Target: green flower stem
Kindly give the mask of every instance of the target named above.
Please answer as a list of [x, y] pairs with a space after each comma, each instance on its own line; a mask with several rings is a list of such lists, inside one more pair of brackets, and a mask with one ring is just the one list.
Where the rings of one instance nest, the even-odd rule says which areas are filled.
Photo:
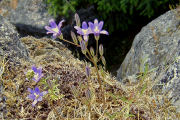
[[87, 52], [91, 60], [89, 61], [93, 62], [93, 57], [88, 49], [87, 48]]

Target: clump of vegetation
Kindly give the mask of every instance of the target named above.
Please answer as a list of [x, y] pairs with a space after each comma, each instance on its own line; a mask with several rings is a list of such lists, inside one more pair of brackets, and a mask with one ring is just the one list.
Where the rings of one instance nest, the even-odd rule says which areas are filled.
[[[33, 59], [33, 63], [25, 61], [21, 61], [21, 65], [16, 66], [12, 63], [1, 58], [0, 64], [1, 64], [0, 81], [3, 87], [2, 96], [6, 98], [3, 113], [2, 119], [17, 119], [58, 120], [63, 120], [67, 119], [78, 120], [135, 120], [168, 119], [177, 119], [180, 117], [175, 108], [165, 96], [155, 93], [152, 89], [154, 85], [150, 77], [151, 72], [146, 64], [143, 71], [140, 71], [140, 74], [136, 76], [137, 82], [133, 82], [126, 80], [126, 84], [124, 85], [119, 82], [106, 71], [105, 68], [106, 63], [103, 54], [103, 46], [99, 44], [99, 40], [100, 34], [108, 34], [107, 30], [102, 30], [103, 25], [103, 21], [94, 20], [94, 23], [89, 22], [89, 27], [86, 22], [82, 22], [82, 29], [79, 17], [76, 13], [75, 15], [77, 35], [71, 31], [73, 42], [64, 39], [61, 30], [63, 20], [57, 25], [54, 20], [50, 20], [50, 26], [46, 26], [47, 33], [59, 38], [62, 40], [81, 48], [82, 53], [86, 56], [89, 62], [81, 62], [67, 54], [67, 58], [65, 58], [60, 54], [65, 48], [59, 47], [63, 45], [48, 39], [42, 39], [45, 41], [41, 41], [34, 38], [23, 38], [22, 40], [28, 47], [30, 54]], [[89, 46], [88, 45], [88, 39], [90, 34], [94, 35], [96, 42], [96, 50]], [[35, 44], [30, 43], [33, 39]]]

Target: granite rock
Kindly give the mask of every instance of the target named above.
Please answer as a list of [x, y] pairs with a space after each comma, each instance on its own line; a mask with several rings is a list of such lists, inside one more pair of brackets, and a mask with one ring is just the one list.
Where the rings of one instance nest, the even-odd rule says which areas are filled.
[[0, 17], [0, 56], [8, 58], [8, 60], [13, 61], [17, 58], [23, 58], [28, 59], [28, 53], [25, 47], [20, 41], [19, 38], [20, 40], [19, 36], [18, 32], [17, 32], [15, 27], [8, 21], [1, 16]]
[[159, 82], [156, 82], [162, 85], [160, 87], [164, 95], [165, 93], [173, 103], [175, 105], [176, 105], [180, 112], [180, 77], [180, 74], [180, 39], [180, 28], [179, 30], [180, 21], [179, 16], [177, 10], [171, 10], [162, 15], [154, 20], [144, 27], [142, 29], [136, 36], [134, 40], [131, 48], [122, 64], [117, 72], [117, 80], [122, 81], [131, 76], [141, 73], [143, 73], [145, 69], [145, 66], [149, 65], [149, 70], [153, 70], [154, 74], [151, 75], [151, 79]]
[[0, 11], [2, 11], [1, 14], [2, 15], [6, 18], [13, 24], [15, 25], [22, 34], [23, 36], [29, 34], [27, 35], [32, 34], [35, 36], [41, 36], [45, 35], [46, 31], [44, 28], [44, 26], [49, 24], [49, 20], [53, 17], [48, 14], [48, 11], [45, 2], [42, 1], [44, 0], [11, 0], [11, 2], [7, 3], [9, 2], [5, 0], [0, 4], [4, 4], [5, 8]]

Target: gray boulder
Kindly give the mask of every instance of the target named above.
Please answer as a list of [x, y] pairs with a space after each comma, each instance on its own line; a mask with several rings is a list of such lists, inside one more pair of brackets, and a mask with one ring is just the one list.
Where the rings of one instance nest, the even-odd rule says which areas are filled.
[[163, 85], [159, 87], [163, 90], [161, 91], [168, 96], [177, 107], [180, 112], [180, 31], [179, 27], [180, 23], [180, 19], [176, 10], [172, 10], [167, 12], [151, 22], [147, 25], [144, 27], [142, 29], [136, 36], [133, 43], [131, 48], [122, 64], [117, 72], [117, 80], [122, 81], [131, 76], [144, 72], [144, 67], [145, 67], [144, 63], [148, 64], [150, 70], [155, 68], [154, 73], [155, 74], [151, 75], [152, 80], [154, 80], [159, 81], [157, 82]]
[[10, 61], [14, 61], [16, 58], [16, 60], [21, 58], [28, 59], [28, 53], [25, 47], [20, 41], [19, 35], [14, 26], [9, 22], [1, 16], [0, 17], [0, 55], [1, 57], [5, 57]]
[[[44, 0], [12, 0], [15, 2], [13, 3], [9, 3], [9, 5], [7, 0], [3, 0], [1, 4], [4, 4], [5, 8], [0, 11], [5, 11], [7, 12], [2, 12], [3, 16], [6, 18], [17, 27], [20, 32], [24, 32], [24, 34], [37, 34], [37, 36], [44, 35], [46, 32], [44, 28], [44, 26], [49, 24], [49, 20], [53, 17], [48, 14], [48, 9], [47, 11], [46, 4], [42, 1]], [[13, 4], [15, 5], [12, 5]]]
[[[5, 58], [7, 63], [8, 60], [8, 69], [10, 69], [11, 65], [17, 66], [20, 65], [20, 61], [18, 60], [22, 59], [25, 60], [29, 60], [28, 53], [27, 49], [25, 47], [21, 42], [19, 36], [19, 35], [14, 26], [9, 22], [1, 16], [0, 17], [0, 64], [1, 64], [3, 59]], [[7, 112], [5, 103], [6, 97], [2, 94], [4, 89], [3, 85], [2, 87], [2, 82], [0, 82], [0, 115], [0, 119], [2, 119], [3, 114]], [[0, 77], [1, 77], [3, 69], [4, 68], [0, 65]]]

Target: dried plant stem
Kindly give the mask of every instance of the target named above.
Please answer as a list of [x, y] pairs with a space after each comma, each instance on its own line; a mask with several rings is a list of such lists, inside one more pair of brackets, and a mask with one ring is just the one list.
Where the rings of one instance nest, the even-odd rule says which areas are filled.
[[60, 117], [58, 112], [54, 106], [53, 103], [53, 101], [49, 102], [51, 103], [52, 109], [56, 114], [58, 119], [60, 119]]

